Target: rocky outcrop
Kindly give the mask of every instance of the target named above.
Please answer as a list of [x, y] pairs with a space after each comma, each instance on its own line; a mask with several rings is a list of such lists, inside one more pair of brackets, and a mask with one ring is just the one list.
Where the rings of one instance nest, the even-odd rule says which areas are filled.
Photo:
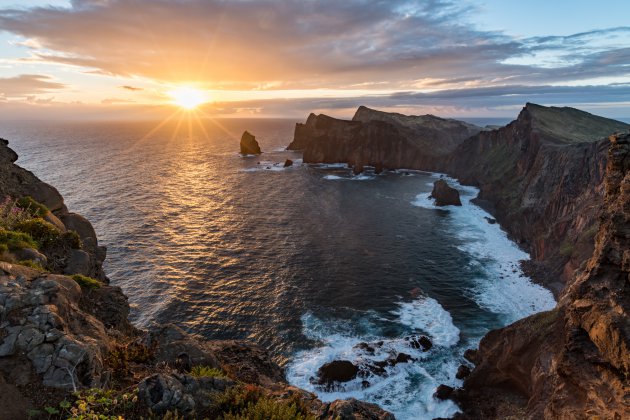
[[242, 135], [240, 142], [240, 151], [241, 155], [258, 155], [262, 153], [259, 145], [255, 138], [255, 136], [251, 134], [246, 130]]
[[24, 197], [31, 197], [38, 202], [46, 206], [50, 212], [42, 217], [57, 228], [60, 232], [73, 231], [77, 232], [81, 240], [81, 249], [50, 249], [45, 267], [54, 272], [70, 274], [78, 273], [98, 279], [104, 282], [108, 280], [102, 268], [102, 264], [106, 256], [106, 248], [99, 245], [94, 229], [88, 220], [77, 214], [69, 212], [64, 202], [63, 198], [55, 188], [37, 178], [34, 174], [20, 167], [14, 163], [19, 157], [9, 146], [7, 140], [0, 139], [0, 201], [7, 197], [18, 199]]
[[420, 116], [406, 116], [399, 114], [390, 114], [360, 106], [352, 121], [341, 120], [322, 115], [311, 114], [305, 124], [296, 124], [294, 139], [288, 147], [289, 150], [302, 150], [304, 163], [333, 163], [344, 162], [354, 167], [356, 173], [360, 173], [365, 166], [374, 166], [380, 173], [383, 169], [412, 168], [435, 169], [436, 157], [446, 155], [465, 139], [482, 130], [473, 125], [454, 120], [444, 119], [430, 115]]
[[449, 206], [447, 205], [461, 206], [462, 204], [460, 200], [459, 192], [455, 189], [449, 186], [445, 180], [440, 179], [434, 182], [434, 186], [430, 198], [435, 199], [435, 205], [440, 206]]
[[610, 137], [604, 187], [604, 197], [593, 254], [571, 280], [569, 287], [564, 291], [556, 309], [531, 316], [502, 329], [493, 331], [484, 337], [474, 358], [476, 366], [466, 383], [464, 392], [460, 397], [465, 418], [501, 418], [504, 412], [519, 412], [525, 419], [583, 419], [595, 417], [615, 419], [628, 418], [630, 414], [630, 317], [630, 134]]

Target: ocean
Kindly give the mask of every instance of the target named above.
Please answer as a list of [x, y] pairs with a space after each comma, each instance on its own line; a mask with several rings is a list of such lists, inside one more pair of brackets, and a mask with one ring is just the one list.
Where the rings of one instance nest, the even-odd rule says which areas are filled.
[[[482, 209], [470, 203], [478, 191], [440, 174], [401, 170], [375, 175], [369, 171], [356, 177], [343, 165], [303, 165], [300, 152], [284, 151], [291, 140], [295, 121], [254, 119], [206, 120], [201, 121], [64, 123], [60, 122], [0, 123], [0, 134], [20, 156], [17, 163], [59, 189], [70, 210], [83, 214], [93, 223], [101, 243], [109, 248], [105, 268], [112, 284], [122, 287], [132, 307], [131, 319], [139, 328], [155, 322], [171, 322], [210, 339], [249, 339], [268, 349], [276, 361], [285, 367], [289, 382], [316, 393], [323, 400], [353, 397], [377, 403], [401, 419], [427, 419], [452, 415], [457, 409], [453, 402], [441, 402], [431, 397], [438, 384], [461, 385], [455, 375], [465, 349], [474, 347], [485, 333], [535, 312], [550, 309], [556, 304], [550, 292], [532, 283], [519, 269], [518, 261], [529, 258]], [[322, 364], [336, 359], [369, 364], [396, 356], [403, 352], [417, 360], [386, 367], [384, 373], [354, 380], [334, 389], [325, 390], [310, 381]], [[442, 176], [462, 194], [463, 207], [436, 208], [428, 198], [434, 181]], [[240, 136], [245, 129], [256, 135], [264, 154], [242, 158], [238, 153]], [[408, 337], [427, 334], [434, 346], [427, 353], [410, 346]], [[375, 349], [372, 353], [356, 345], [363, 342]], [[294, 165], [284, 169], [285, 159], [293, 159]]]

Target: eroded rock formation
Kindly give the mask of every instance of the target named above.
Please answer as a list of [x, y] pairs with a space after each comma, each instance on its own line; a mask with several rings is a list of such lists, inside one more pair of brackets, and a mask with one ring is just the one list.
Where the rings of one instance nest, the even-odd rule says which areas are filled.
[[435, 205], [440, 206], [449, 206], [447, 205], [462, 206], [461, 202], [459, 192], [455, 189], [449, 186], [445, 180], [441, 179], [434, 182], [434, 186], [430, 198], [435, 199]]
[[240, 142], [240, 153], [243, 155], [258, 155], [262, 153], [259, 145], [255, 138], [255, 136], [251, 134], [247, 131], [245, 131], [242, 136]]

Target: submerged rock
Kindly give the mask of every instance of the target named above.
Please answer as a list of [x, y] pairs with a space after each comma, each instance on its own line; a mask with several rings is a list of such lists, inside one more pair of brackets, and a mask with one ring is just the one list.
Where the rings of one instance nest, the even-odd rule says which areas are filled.
[[435, 199], [435, 204], [438, 206], [444, 206], [451, 205], [460, 206], [462, 205], [460, 199], [459, 192], [455, 189], [449, 186], [447, 182], [441, 179], [434, 182], [434, 187], [430, 197]]
[[432, 348], [433, 344], [429, 338], [425, 336], [409, 336], [404, 339], [409, 342], [410, 347], [417, 349], [421, 349], [426, 352]]
[[293, 165], [293, 161], [290, 159], [286, 159], [284, 164], [283, 167], [289, 167]]
[[255, 136], [251, 134], [247, 131], [245, 131], [242, 136], [240, 142], [240, 153], [243, 155], [258, 155], [262, 153], [258, 143], [255, 138]]
[[434, 397], [441, 400], [445, 400], [450, 398], [453, 393], [454, 389], [455, 388], [442, 384], [437, 387], [435, 394], [434, 392]]

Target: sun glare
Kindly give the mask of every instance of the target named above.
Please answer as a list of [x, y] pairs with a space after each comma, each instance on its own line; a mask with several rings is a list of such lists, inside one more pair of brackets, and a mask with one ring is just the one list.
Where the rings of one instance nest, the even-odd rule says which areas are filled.
[[208, 101], [203, 91], [187, 87], [181, 87], [170, 91], [168, 93], [171, 98], [172, 102], [176, 105], [187, 110], [191, 110]]

